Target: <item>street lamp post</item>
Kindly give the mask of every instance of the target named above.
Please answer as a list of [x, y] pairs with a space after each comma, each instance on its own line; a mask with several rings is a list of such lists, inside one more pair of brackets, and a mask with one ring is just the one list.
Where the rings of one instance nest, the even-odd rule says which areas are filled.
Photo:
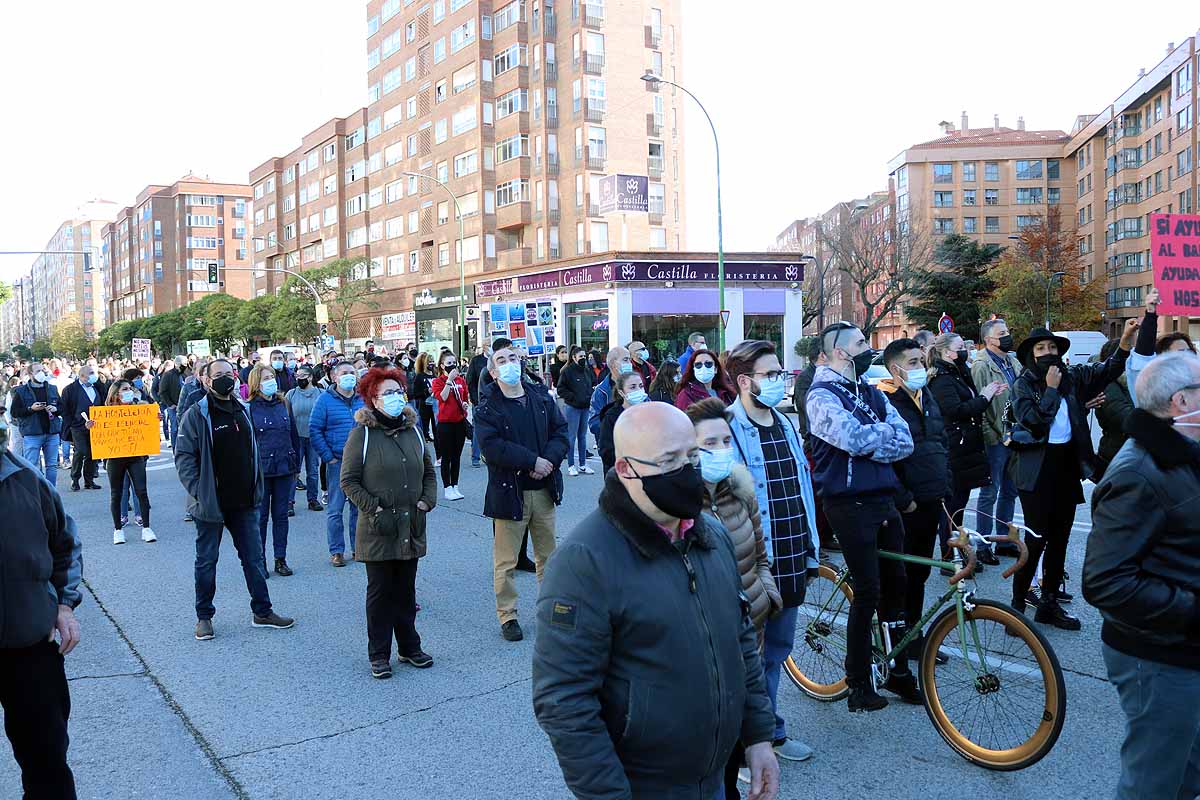
[[716, 188], [718, 243], [718, 278], [719, 310], [722, 314], [721, 323], [718, 329], [719, 352], [725, 352], [725, 320], [723, 314], [725, 310], [725, 280], [722, 215], [719, 141], [714, 124], [706, 109], [697, 97], [683, 86], [647, 71], [640, 79], [648, 83], [665, 83], [681, 90], [695, 101], [705, 116], [713, 135], [716, 158]]
[[460, 279], [459, 304], [459, 342], [460, 346], [458, 354], [460, 358], [465, 357], [467, 348], [466, 344], [465, 289], [465, 222], [456, 195], [445, 182], [433, 176], [420, 172], [400, 171], [404, 175], [431, 180], [446, 190], [454, 204], [455, 210], [459, 221], [460, 235], [457, 247], [459, 258], [459, 275]]

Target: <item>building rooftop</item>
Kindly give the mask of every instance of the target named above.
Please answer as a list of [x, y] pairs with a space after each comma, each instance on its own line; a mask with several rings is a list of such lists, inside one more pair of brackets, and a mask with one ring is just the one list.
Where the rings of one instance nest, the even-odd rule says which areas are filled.
[[1019, 145], [1026, 144], [1035, 145], [1066, 142], [1070, 137], [1066, 132], [1059, 130], [1025, 130], [1002, 127], [998, 128], [993, 127], [981, 129], [955, 130], [937, 139], [912, 145], [910, 149], [931, 149], [945, 147], [966, 147], [996, 145]]

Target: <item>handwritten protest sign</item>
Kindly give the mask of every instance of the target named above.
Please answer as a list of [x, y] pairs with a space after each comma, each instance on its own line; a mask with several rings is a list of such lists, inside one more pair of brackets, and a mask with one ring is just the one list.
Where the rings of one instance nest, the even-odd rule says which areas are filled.
[[103, 459], [136, 456], [157, 455], [160, 451], [161, 424], [158, 418], [159, 408], [158, 404], [140, 404], [115, 406], [92, 406], [88, 415], [96, 423], [90, 432], [92, 458]]
[[1152, 261], [1156, 285], [1162, 298], [1156, 310], [1159, 315], [1200, 316], [1200, 216], [1176, 214], [1152, 214], [1150, 222]]

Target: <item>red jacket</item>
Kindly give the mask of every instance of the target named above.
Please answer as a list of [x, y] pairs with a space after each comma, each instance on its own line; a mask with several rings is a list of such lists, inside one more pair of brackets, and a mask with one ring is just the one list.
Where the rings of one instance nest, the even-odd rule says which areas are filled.
[[646, 390], [649, 391], [649, 387], [656, 377], [657, 371], [653, 365], [648, 360], [641, 363], [632, 362], [633, 369], [639, 373], [642, 377]]
[[465, 380], [460, 374], [451, 385], [451, 395], [446, 399], [442, 399], [442, 393], [448, 382], [446, 375], [440, 375], [433, 380], [432, 387], [432, 393], [437, 403], [437, 421], [451, 423], [464, 421], [466, 417], [466, 405], [469, 401], [468, 388]]
[[[696, 380], [692, 380], [680, 385], [675, 398], [675, 406], [684, 411], [693, 403], [706, 399], [710, 396], [703, 384]], [[714, 381], [714, 388], [717, 392], [717, 396], [727, 405], [732, 404], [735, 398], [733, 392], [727, 388], [716, 386]]]

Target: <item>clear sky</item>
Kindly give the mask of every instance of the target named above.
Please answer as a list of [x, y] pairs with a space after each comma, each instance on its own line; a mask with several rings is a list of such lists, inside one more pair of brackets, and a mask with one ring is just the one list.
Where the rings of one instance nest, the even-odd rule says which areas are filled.
[[[1010, 127], [1023, 114], [1028, 128], [1070, 128], [1077, 114], [1098, 112], [1132, 84], [1139, 70], [1160, 62], [1168, 42], [1194, 35], [1200, 16], [1164, 13], [1171, 4], [1120, 14], [1063, 3], [1014, 0], [976, 14], [972, 4], [911, 0], [907, 3], [684, 0], [683, 82], [706, 103], [721, 136], [726, 249], [765, 249], [789, 222], [886, 185], [886, 162], [908, 145], [936, 137], [940, 119], [956, 123], [965, 109], [974, 126], [990, 126], [994, 112]], [[5, 114], [0, 136], [6, 160], [0, 204], [0, 249], [38, 249], [79, 203], [98, 196], [127, 206], [148, 182], [170, 182], [190, 171], [218, 180], [245, 181], [252, 166], [296, 147], [301, 136], [326, 120], [361, 107], [365, 100], [365, 3], [360, 0], [107, 0], [7, 4], [0, 33], [0, 102]], [[688, 104], [688, 248], [716, 247], [713, 150], [702, 114]], [[26, 273], [31, 258], [0, 257], [0, 280]], [[635, 0], [607, 0], [612, 14]]]

